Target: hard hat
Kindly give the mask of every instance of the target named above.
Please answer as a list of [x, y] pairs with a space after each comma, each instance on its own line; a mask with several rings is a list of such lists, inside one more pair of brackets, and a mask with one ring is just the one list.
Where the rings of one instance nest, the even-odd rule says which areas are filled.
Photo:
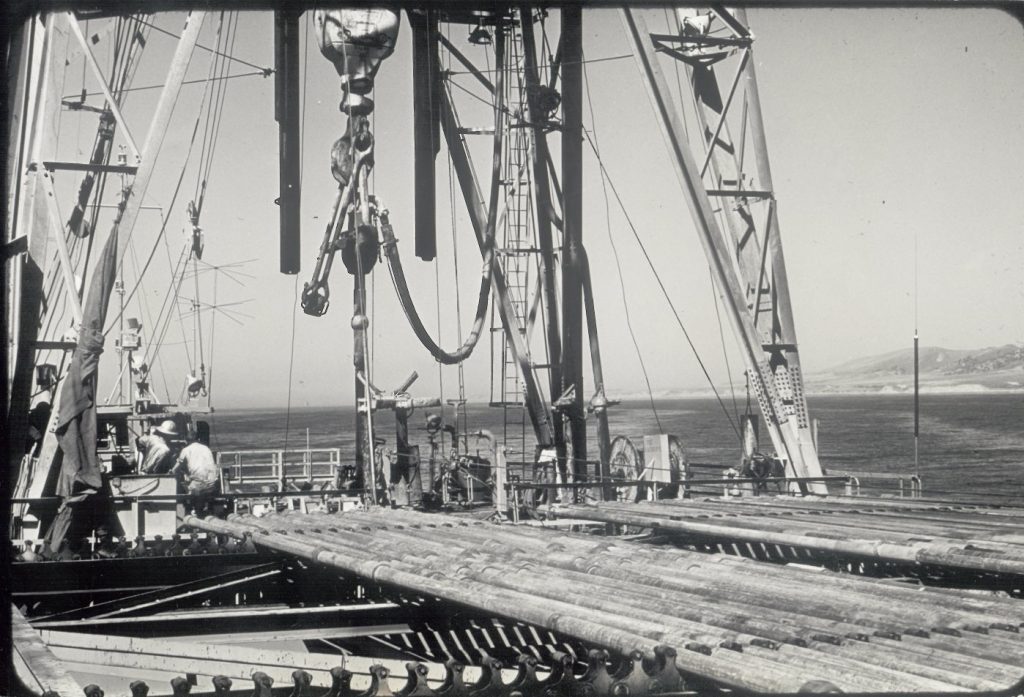
[[175, 438], [179, 436], [176, 424], [173, 420], [168, 419], [163, 421], [155, 430], [158, 434], [168, 437]]

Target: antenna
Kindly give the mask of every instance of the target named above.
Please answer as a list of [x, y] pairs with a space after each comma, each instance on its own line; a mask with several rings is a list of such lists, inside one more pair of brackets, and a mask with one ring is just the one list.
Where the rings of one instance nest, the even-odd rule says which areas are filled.
[[918, 312], [918, 233], [915, 228], [914, 237], [914, 335], [913, 339], [914, 345], [914, 462], [915, 474], [920, 484], [919, 445], [919, 353]]

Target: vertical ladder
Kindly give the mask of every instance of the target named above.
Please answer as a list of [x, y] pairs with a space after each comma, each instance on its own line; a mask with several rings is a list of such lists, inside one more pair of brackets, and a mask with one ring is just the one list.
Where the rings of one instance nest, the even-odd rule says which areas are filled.
[[[529, 132], [514, 122], [521, 119], [526, 109], [526, 94], [522, 79], [522, 38], [517, 28], [511, 26], [507, 43], [509, 68], [505, 82], [506, 100], [510, 115], [503, 147], [502, 183], [507, 204], [497, 256], [505, 275], [515, 316], [526, 344], [531, 290], [531, 264], [536, 262], [536, 246], [532, 224], [532, 195], [528, 164], [530, 157]], [[503, 439], [511, 451], [519, 450], [521, 455], [526, 456], [526, 416], [522, 379], [508, 339], [492, 312], [492, 349], [498, 375], [492, 381], [491, 405], [503, 408]], [[518, 447], [512, 445], [519, 440]]]

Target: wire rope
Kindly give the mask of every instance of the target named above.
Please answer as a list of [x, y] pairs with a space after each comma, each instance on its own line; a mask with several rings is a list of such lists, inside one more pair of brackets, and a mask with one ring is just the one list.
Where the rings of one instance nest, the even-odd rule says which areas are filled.
[[294, 277], [292, 311], [290, 341], [287, 393], [285, 428], [283, 451], [288, 453], [288, 444], [290, 433], [293, 377], [297, 307], [299, 306], [299, 287], [298, 285], [299, 277], [297, 273]]
[[673, 315], [696, 359], [718, 403], [738, 438], [742, 438], [738, 427], [723, 401], [680, 316], [671, 298], [646, 249], [617, 189], [606, 168], [587, 129], [583, 129], [584, 135], [595, 155], [600, 169], [619, 205], [629, 227], [671, 310]]
[[718, 294], [716, 292], [716, 287], [712, 269], [709, 264], [708, 270], [709, 272], [709, 286], [712, 293], [713, 305], [714, 305], [720, 341], [727, 374], [729, 378], [729, 385], [734, 412], [736, 416], [737, 422], [739, 422], [739, 412], [732, 373], [728, 353], [720, 311]]
[[[657, 409], [649, 376], [644, 359], [631, 322], [629, 304], [620, 259], [611, 229], [610, 210], [610, 203], [608, 195], [606, 178], [602, 176], [602, 189], [605, 212], [606, 231], [615, 262], [628, 332], [635, 349], [646, 387], [652, 413], [658, 426], [659, 432], [664, 432]], [[595, 114], [593, 106], [588, 73], [585, 61], [583, 67], [584, 80], [594, 142], [593, 146], [596, 154], [600, 159]]]

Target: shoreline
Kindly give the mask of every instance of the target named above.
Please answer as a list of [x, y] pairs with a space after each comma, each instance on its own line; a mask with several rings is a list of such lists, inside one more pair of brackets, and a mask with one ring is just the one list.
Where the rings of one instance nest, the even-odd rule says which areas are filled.
[[[920, 392], [921, 396], [975, 396], [1024, 395], [1024, 387], [1000, 388], [989, 388], [982, 386], [966, 386], [967, 390], [960, 387], [942, 388], [944, 387], [922, 388]], [[807, 398], [824, 397], [913, 397], [913, 390], [902, 390], [878, 388], [872, 389], [838, 388], [833, 390], [823, 389], [810, 389], [806, 391]], [[278, 412], [288, 410], [287, 405], [269, 405], [247, 406], [232, 405], [216, 407], [215, 415], [233, 412]], [[654, 396], [655, 402], [685, 399], [716, 399], [711, 391], [691, 391], [681, 390], [676, 392], [658, 394]], [[327, 409], [353, 409], [351, 404], [323, 404], [321, 405], [292, 405], [291, 411], [309, 411]], [[622, 402], [649, 402], [647, 394], [633, 392], [616, 394], [610, 391], [610, 397]], [[728, 389], [718, 391], [724, 400], [729, 396]], [[479, 405], [484, 406], [487, 399], [480, 399]], [[470, 403], [477, 401], [470, 399]]]

